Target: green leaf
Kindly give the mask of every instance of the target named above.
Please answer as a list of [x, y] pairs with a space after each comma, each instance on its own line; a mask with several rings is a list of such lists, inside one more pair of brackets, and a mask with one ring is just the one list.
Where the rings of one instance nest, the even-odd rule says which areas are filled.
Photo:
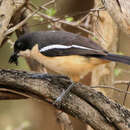
[[75, 19], [72, 17], [68, 17], [64, 19], [67, 20], [65, 21], [71, 22]]
[[32, 19], [37, 20], [43, 22], [45, 20], [40, 16], [36, 15], [32, 17], [34, 18]]
[[99, 40], [94, 36], [93, 39], [95, 41]]
[[119, 76], [119, 75], [122, 71], [123, 70], [119, 68], [115, 68], [114, 71], [115, 76]]
[[48, 9], [46, 10], [46, 14], [49, 16], [54, 16], [56, 14], [56, 10], [53, 8]]
[[117, 52], [117, 54], [121, 55], [125, 55], [124, 54], [123, 52]]
[[44, 20], [44, 18], [40, 17], [39, 21], [43, 22]]

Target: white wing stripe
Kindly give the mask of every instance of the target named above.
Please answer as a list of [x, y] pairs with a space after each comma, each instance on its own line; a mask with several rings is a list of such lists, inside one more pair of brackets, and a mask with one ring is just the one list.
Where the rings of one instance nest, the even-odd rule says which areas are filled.
[[[56, 45], [56, 44], [55, 45], [49, 45], [49, 46], [47, 46], [40, 49], [40, 52], [44, 52], [49, 50], [52, 50], [52, 49], [68, 49], [73, 47], [73, 48], [80, 48], [80, 49], [93, 50], [96, 51], [95, 49], [92, 49], [92, 48], [87, 48], [87, 47], [79, 46], [79, 45], [71, 45], [71, 46], [65, 46], [65, 45]], [[98, 51], [98, 50], [97, 51]]]
[[71, 46], [59, 45], [48, 45], [50, 46], [43, 47], [40, 51], [40, 52], [44, 52], [52, 49], [66, 49], [71, 48]]
[[90, 50], [94, 50], [95, 52], [95, 49], [85, 47], [77, 45], [72, 45], [71, 47], [83, 49]]

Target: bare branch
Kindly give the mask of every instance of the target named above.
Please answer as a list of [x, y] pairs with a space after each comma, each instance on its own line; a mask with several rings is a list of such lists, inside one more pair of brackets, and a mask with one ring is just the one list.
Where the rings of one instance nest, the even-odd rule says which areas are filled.
[[[1, 70], [0, 73], [0, 84], [1, 84], [9, 90], [13, 90], [18, 91], [25, 94], [29, 95], [29, 96], [38, 100], [44, 100], [50, 103], [54, 103], [53, 102], [60, 94], [62, 90], [62, 86], [63, 88], [65, 84], [66, 85], [68, 86], [70, 83], [71, 82], [61, 79], [56, 79], [55, 77], [51, 79], [50, 80], [50, 81], [42, 79], [35, 79], [29, 78], [30, 76], [31, 75], [25, 72], [14, 71], [6, 70]], [[109, 130], [113, 127], [109, 125], [111, 124], [107, 124], [107, 122], [105, 118], [101, 116], [99, 112], [98, 111], [93, 109], [92, 106], [86, 103], [82, 100], [76, 96], [72, 94], [69, 98], [61, 104], [61, 110], [67, 113], [72, 115], [72, 116], [76, 117], [85, 122], [88, 123], [93, 126], [93, 128], [99, 129], [102, 130], [107, 129]], [[92, 116], [95, 115], [95, 117]], [[60, 87], [61, 89], [58, 88]]]
[[[124, 100], [123, 101], [123, 105], [125, 105], [126, 97], [127, 97], [127, 93], [125, 93]], [[126, 92], [127, 90], [128, 92], [130, 85], [130, 84], [127, 84]]]
[[12, 2], [14, 1], [12, 0], [2, 0], [0, 6], [0, 47], [2, 43], [2, 42], [5, 38], [5, 33], [8, 29], [9, 24], [12, 17], [15, 13], [15, 12], [19, 10], [26, 4], [26, 0], [21, 0], [19, 1], [20, 3], [18, 4], [14, 3], [18, 1]]
[[91, 86], [91, 88], [101, 88], [112, 89], [118, 92], [126, 94], [130, 94], [130, 92], [128, 91], [124, 91], [114, 87], [103, 85], [98, 85], [96, 86]]
[[[61, 103], [61, 105], [60, 109], [65, 112], [87, 123], [97, 130], [101, 130], [120, 129], [129, 129], [130, 119], [130, 113], [127, 109], [116, 103], [103, 96], [101, 93], [94, 90], [89, 87], [79, 84], [75, 84], [75, 88], [72, 91], [74, 94], [71, 93], [71, 97], [70, 95], [66, 100]], [[58, 79], [55, 77], [53, 77], [47, 80], [43, 79], [34, 79], [30, 78], [30, 73], [25, 72], [21, 71], [9, 70], [0, 70], [0, 85], [1, 85], [0, 89], [2, 89], [2, 86], [9, 91], [12, 90], [20, 92], [18, 93], [23, 93], [26, 95], [28, 95], [33, 98], [39, 100], [43, 100], [48, 102], [52, 104], [55, 99], [59, 96], [63, 88], [65, 89], [70, 83], [68, 80], [64, 79]]]
[[115, 80], [114, 85], [123, 84], [130, 84], [130, 81], [122, 80], [118, 80], [120, 81], [116, 81]]
[[[46, 14], [42, 12], [38, 12], [39, 15], [49, 21], [53, 23], [55, 24], [53, 25], [57, 25], [57, 23], [62, 24], [63, 24], [77, 28], [80, 30], [81, 30], [88, 33], [93, 36], [97, 38], [98, 39], [96, 35], [94, 35], [96, 34], [91, 31], [83, 27], [82, 23], [80, 22], [83, 22], [84, 19], [83, 19], [79, 21], [72, 21], [70, 22], [60, 18], [57, 18], [53, 16], [49, 16]], [[32, 4], [30, 4], [33, 8], [38, 9], [42, 7], [42, 9], [47, 10], [47, 8], [43, 5], [39, 7], [36, 6], [31, 3]], [[94, 9], [92, 10], [89, 11], [92, 12], [103, 10], [101, 9]], [[59, 27], [55, 26], [56, 27], [59, 29]], [[33, 10], [29, 8], [31, 11]], [[84, 18], [86, 18], [85, 16]]]
[[30, 18], [40, 10], [38, 9], [36, 10], [32, 13], [28, 15], [25, 19], [13, 27], [6, 31], [5, 36], [10, 34], [17, 30], [18, 29], [26, 23], [29, 19]]

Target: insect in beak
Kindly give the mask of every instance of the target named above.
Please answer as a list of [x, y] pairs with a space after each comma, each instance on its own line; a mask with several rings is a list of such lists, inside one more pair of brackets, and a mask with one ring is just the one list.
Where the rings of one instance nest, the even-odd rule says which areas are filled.
[[8, 61], [10, 64], [15, 63], [17, 66], [18, 64], [18, 56], [19, 58], [18, 53], [15, 52], [15, 53], [11, 55], [9, 61]]

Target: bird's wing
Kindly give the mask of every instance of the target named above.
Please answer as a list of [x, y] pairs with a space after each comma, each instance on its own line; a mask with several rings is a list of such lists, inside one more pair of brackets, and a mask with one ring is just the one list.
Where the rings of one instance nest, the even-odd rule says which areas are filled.
[[88, 48], [83, 46], [75, 45], [74, 44], [69, 46], [65, 45], [53, 44], [54, 45], [50, 45], [40, 49], [40, 52], [44, 55], [53, 57], [56, 56], [60, 56], [75, 55], [89, 56], [94, 55], [106, 55], [106, 52], [105, 52], [101, 50], [97, 50], [92, 48]]
[[50, 41], [53, 43], [46, 44], [46, 46], [40, 48], [40, 52], [44, 55], [53, 57], [58, 56], [76, 55], [88, 56], [97, 55], [105, 55], [108, 53], [105, 50], [96, 43], [89, 39], [85, 37], [75, 34], [69, 33], [70, 34], [64, 33], [64, 37], [60, 39], [58, 39], [58, 36], [56, 42]]

